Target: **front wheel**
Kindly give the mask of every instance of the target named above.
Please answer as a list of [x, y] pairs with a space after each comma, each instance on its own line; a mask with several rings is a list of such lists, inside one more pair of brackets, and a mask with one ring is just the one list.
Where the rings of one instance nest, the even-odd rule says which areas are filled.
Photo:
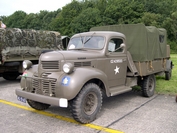
[[27, 99], [28, 104], [33, 108], [37, 110], [43, 110], [48, 109], [50, 105], [48, 104], [46, 104], [38, 102], [31, 100]]
[[141, 82], [143, 83], [141, 85], [143, 96], [148, 97], [150, 97], [154, 95], [155, 88], [156, 84], [156, 79], [153, 73], [152, 75], [151, 75], [144, 77], [144, 78]]
[[76, 98], [71, 101], [71, 106], [70, 108], [73, 118], [77, 121], [81, 123], [89, 123], [95, 120], [97, 115], [99, 112], [101, 108], [102, 104], [102, 93], [98, 85], [97, 85], [93, 83], [89, 83], [85, 85], [76, 97]]

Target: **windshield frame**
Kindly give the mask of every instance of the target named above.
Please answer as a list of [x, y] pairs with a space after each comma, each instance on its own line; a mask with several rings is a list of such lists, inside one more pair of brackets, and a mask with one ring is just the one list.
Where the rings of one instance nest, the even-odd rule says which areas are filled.
[[99, 35], [95, 35], [93, 32], [93, 34], [89, 35], [91, 34], [87, 35], [83, 35], [79, 34], [79, 36], [76, 36], [70, 39], [67, 49], [68, 50], [90, 50], [88, 49], [95, 50], [102, 50], [105, 46], [105, 40], [106, 40], [104, 36]]

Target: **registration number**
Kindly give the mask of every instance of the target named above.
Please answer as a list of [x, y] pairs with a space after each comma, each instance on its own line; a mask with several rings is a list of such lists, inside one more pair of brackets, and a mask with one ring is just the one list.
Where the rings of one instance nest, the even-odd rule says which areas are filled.
[[22, 102], [26, 103], [26, 99], [20, 96], [17, 96], [17, 99]]

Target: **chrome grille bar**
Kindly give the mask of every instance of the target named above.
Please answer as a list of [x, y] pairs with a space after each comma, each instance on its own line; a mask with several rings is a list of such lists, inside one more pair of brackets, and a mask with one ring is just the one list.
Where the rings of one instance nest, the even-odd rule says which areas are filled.
[[42, 67], [44, 69], [59, 69], [59, 61], [41, 61]]

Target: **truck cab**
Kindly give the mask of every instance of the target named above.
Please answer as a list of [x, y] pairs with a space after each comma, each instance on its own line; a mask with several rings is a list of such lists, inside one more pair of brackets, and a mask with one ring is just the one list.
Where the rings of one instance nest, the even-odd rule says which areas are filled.
[[125, 43], [125, 37], [123, 34], [115, 32], [88, 32], [81, 34], [77, 34], [71, 38], [68, 48], [69, 52], [71, 50], [83, 50], [86, 52], [84, 53], [94, 51], [99, 53], [92, 54], [95, 56], [94, 59], [89, 59], [89, 58], [85, 56], [85, 60], [89, 60], [94, 63], [92, 67], [104, 73], [106, 82], [105, 81], [107, 96], [113, 95], [113, 90], [110, 89], [114, 89], [118, 92], [121, 88], [121, 86], [125, 86], [128, 60], [127, 59], [127, 52]]

